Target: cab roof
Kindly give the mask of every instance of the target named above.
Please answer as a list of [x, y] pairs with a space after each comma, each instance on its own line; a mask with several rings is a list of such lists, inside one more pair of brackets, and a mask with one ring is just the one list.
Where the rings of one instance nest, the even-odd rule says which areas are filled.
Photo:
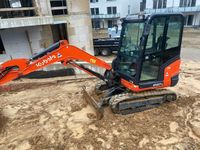
[[135, 23], [140, 22], [144, 22], [149, 19], [152, 18], [153, 18], [157, 16], [170, 16], [179, 15], [183, 17], [183, 14], [181, 13], [158, 13], [148, 14], [144, 14], [138, 13], [140, 14], [135, 14], [129, 15], [124, 18], [122, 18], [122, 22], [128, 23], [129, 22]]

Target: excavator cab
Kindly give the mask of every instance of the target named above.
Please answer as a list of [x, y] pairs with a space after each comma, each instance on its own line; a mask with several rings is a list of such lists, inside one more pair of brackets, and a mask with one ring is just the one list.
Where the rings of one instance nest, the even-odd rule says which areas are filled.
[[[138, 88], [134, 90], [133, 88], [129, 87], [128, 88], [135, 91], [140, 91], [144, 89], [151, 88], [159, 86], [173, 86], [178, 82], [178, 76], [180, 61], [180, 53], [182, 37], [184, 23], [184, 19], [183, 15], [179, 14], [155, 14], [153, 15], [136, 17], [134, 16], [129, 16], [123, 20], [120, 47], [117, 57], [113, 63], [113, 67], [114, 71], [119, 77], [123, 78], [123, 80], [138, 86]], [[172, 77], [170, 73], [165, 74], [166, 72], [166, 68], [175, 62], [176, 63], [173, 71], [174, 73]], [[165, 76], [170, 76], [170, 85], [168, 81], [165, 81]]]
[[178, 13], [168, 14], [155, 14], [143, 16], [130, 16], [123, 19], [121, 36], [120, 45], [120, 49], [115, 60], [113, 61], [111, 79], [107, 81], [114, 81], [114, 83], [105, 83], [97, 85], [95, 89], [96, 94], [102, 93], [103, 97], [97, 104], [94, 99], [89, 99], [93, 102], [93, 106], [98, 109], [100, 116], [102, 116], [102, 107], [104, 104], [108, 104], [114, 113], [124, 115], [142, 111], [159, 106], [163, 103], [173, 101], [177, 99], [176, 93], [164, 88], [165, 87], [175, 86], [177, 84], [180, 68], [180, 55], [184, 23], [184, 19], [183, 15]]
[[109, 105], [113, 112], [117, 114], [122, 114], [124, 115], [142, 111], [159, 106], [164, 103], [176, 100], [177, 98], [176, 93], [164, 88], [165, 87], [175, 86], [177, 84], [180, 68], [180, 55], [184, 22], [184, 18], [182, 14], [175, 13], [171, 14], [155, 14], [143, 16], [130, 16], [123, 19], [120, 43], [120, 49], [115, 60], [112, 62], [112, 74], [109, 76], [108, 72], [104, 77], [108, 77], [108, 81], [114, 81], [110, 82], [97, 84], [95, 91], [96, 95], [101, 95], [100, 103], [96, 103], [96, 100], [85, 94], [91, 103], [98, 111], [99, 116], [102, 116], [102, 107], [105, 105]]

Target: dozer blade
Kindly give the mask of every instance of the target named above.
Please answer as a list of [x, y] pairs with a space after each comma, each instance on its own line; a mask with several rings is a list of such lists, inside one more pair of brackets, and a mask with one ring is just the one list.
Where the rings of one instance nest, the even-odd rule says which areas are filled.
[[104, 109], [102, 105], [96, 101], [94, 97], [90, 96], [86, 90], [86, 88], [85, 87], [81, 88], [83, 89], [82, 93], [83, 91], [83, 96], [85, 100], [86, 100], [88, 104], [90, 104], [96, 113], [96, 116], [98, 120], [102, 119], [103, 117]]

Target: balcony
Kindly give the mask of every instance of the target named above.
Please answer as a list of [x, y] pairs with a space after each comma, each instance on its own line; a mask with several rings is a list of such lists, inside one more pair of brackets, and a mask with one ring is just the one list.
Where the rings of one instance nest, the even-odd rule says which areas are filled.
[[111, 19], [120, 18], [120, 13], [116, 13], [118, 14], [103, 14], [95, 15], [91, 15], [91, 18], [94, 19]]
[[184, 13], [196, 13], [200, 12], [200, 6], [195, 6], [197, 7], [171, 7], [159, 9], [145, 9], [145, 13], [151, 14], [152, 13], [171, 13], [175, 12]]
[[[57, 24], [62, 23], [66, 23], [66, 17], [67, 11], [66, 0], [51, 0], [46, 2], [46, 4], [42, 2], [43, 6], [45, 4], [49, 10], [46, 10], [44, 14], [40, 7], [41, 3], [39, 1], [33, 0], [24, 1], [16, 0], [9, 0], [9, 2], [7, 3], [3, 3], [5, 2], [0, 0], [0, 29], [14, 28], [21, 27], [37, 26], [42, 25]], [[50, 3], [50, 9], [49, 7], [48, 3], [49, 5]], [[45, 7], [44, 10], [46, 9]]]

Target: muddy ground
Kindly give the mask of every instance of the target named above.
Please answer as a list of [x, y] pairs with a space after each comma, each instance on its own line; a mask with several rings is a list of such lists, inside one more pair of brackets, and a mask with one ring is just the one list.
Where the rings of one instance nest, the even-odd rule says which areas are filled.
[[178, 100], [163, 105], [157, 108], [127, 116], [115, 115], [106, 107], [103, 120], [96, 120], [94, 111], [83, 99], [81, 91], [81, 86], [86, 86], [88, 91], [92, 91], [94, 84], [99, 81], [94, 78], [87, 79], [83, 78], [74, 81], [74, 77], [43, 79], [39, 80], [33, 79], [26, 79], [18, 80], [0, 88], [0, 150], [14, 149], [18, 150], [33, 149], [53, 149], [57, 150], [68, 149], [74, 150], [79, 149], [114, 149], [112, 150], [120, 149], [129, 150], [138, 149], [188, 149], [200, 149], [200, 66], [198, 60], [185, 60], [182, 65], [182, 67], [179, 84], [175, 87], [170, 89], [178, 93]]

